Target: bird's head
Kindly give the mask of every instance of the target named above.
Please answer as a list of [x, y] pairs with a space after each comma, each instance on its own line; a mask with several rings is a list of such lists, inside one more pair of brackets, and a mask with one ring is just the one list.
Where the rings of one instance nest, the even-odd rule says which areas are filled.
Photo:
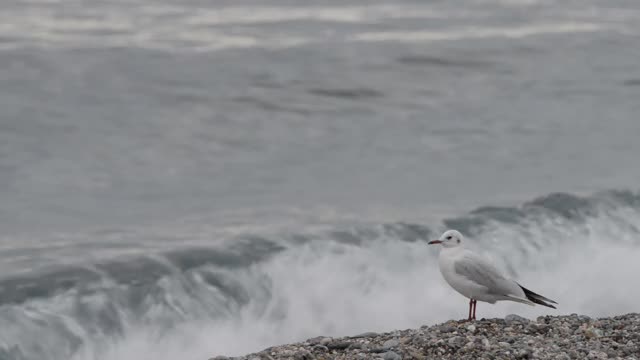
[[447, 230], [441, 235], [439, 239], [428, 242], [429, 245], [436, 244], [440, 244], [444, 247], [448, 248], [462, 246], [463, 236], [459, 231], [455, 230]]

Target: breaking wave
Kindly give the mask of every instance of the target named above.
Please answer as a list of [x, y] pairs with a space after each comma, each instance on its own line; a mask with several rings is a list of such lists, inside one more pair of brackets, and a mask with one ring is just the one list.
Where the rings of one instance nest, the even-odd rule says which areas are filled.
[[[634, 300], [640, 296], [640, 289], [631, 285], [640, 272], [640, 194], [627, 191], [610, 191], [583, 197], [564, 193], [549, 194], [515, 207], [485, 206], [437, 224], [395, 223], [325, 227], [320, 230], [303, 228], [278, 234], [244, 233], [209, 246], [179, 246], [171, 250], [126, 256], [111, 260], [78, 262], [5, 277], [0, 280], [0, 359], [22, 360], [45, 359], [103, 360], [110, 359], [205, 359], [218, 354], [233, 355], [258, 350], [274, 344], [294, 341], [318, 335], [337, 335], [413, 327], [465, 316], [466, 301], [443, 283], [435, 261], [438, 252], [424, 242], [447, 228], [456, 228], [469, 237], [469, 244], [491, 257], [522, 284], [559, 302], [558, 314], [580, 313], [598, 317], [638, 310]], [[550, 312], [548, 308], [531, 308], [516, 304], [500, 303], [496, 305], [479, 304], [479, 317], [500, 317], [512, 312], [531, 317]]]

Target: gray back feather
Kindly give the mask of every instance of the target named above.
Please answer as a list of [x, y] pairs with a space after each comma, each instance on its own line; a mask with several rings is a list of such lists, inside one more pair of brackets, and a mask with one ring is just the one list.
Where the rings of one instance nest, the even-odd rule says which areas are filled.
[[495, 266], [485, 259], [472, 253], [468, 253], [454, 263], [454, 269], [457, 274], [465, 277], [474, 282], [487, 288], [489, 293], [497, 295], [514, 295], [514, 286], [518, 286], [514, 282], [504, 277]]

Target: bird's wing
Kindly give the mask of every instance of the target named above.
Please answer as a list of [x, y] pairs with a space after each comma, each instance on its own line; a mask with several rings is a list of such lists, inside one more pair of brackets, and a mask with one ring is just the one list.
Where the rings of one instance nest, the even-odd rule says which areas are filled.
[[482, 286], [486, 287], [488, 292], [493, 294], [506, 296], [511, 295], [520, 295], [517, 290], [515, 282], [504, 277], [498, 269], [488, 260], [476, 254], [466, 251], [464, 255], [455, 260], [454, 265], [454, 271], [459, 275], [464, 277], [473, 282]]

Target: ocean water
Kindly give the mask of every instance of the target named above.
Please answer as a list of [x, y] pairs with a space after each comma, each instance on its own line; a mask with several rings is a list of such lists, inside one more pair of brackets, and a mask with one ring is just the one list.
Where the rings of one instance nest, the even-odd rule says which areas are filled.
[[468, 237], [468, 245], [492, 258], [523, 285], [559, 302], [558, 310], [505, 303], [477, 305], [479, 317], [579, 313], [597, 317], [639, 311], [640, 288], [634, 285], [640, 272], [640, 140], [640, 4], [634, 1], [465, 0], [461, 1], [268, 1], [13, 0], [0, 3], [0, 360], [74, 360], [205, 359], [219, 354], [238, 355], [319, 335], [333, 336], [413, 327], [466, 317], [467, 301], [447, 286], [437, 269], [437, 250], [425, 243], [447, 228], [456, 228]]

